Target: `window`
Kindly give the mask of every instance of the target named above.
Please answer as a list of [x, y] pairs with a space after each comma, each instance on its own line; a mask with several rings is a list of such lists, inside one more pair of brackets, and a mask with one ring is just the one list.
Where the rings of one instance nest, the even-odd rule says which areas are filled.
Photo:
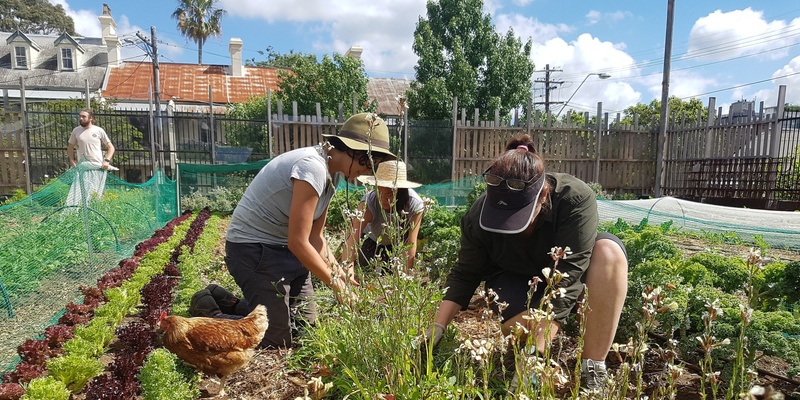
[[74, 69], [73, 60], [73, 56], [72, 49], [68, 48], [62, 48], [61, 50], [62, 64], [62, 69], [65, 70], [72, 70]]
[[28, 67], [27, 59], [26, 48], [21, 46], [15, 46], [15, 56], [16, 68], [27, 69]]

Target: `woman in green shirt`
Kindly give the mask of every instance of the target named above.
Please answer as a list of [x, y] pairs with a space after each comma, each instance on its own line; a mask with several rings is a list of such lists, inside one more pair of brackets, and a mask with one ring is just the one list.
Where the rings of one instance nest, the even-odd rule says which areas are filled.
[[[604, 361], [613, 341], [627, 290], [627, 258], [623, 244], [615, 235], [598, 232], [597, 204], [593, 190], [582, 181], [568, 174], [545, 172], [543, 160], [534, 150], [530, 135], [518, 135], [510, 140], [505, 150], [483, 174], [488, 190], [461, 219], [461, 245], [457, 261], [451, 270], [446, 281], [447, 292], [437, 311], [435, 323], [428, 331], [436, 344], [458, 311], [466, 307], [476, 288], [483, 282], [498, 295], [497, 301], [509, 304], [504, 310], [494, 310], [501, 315], [503, 334], [509, 334], [515, 325], [522, 325], [535, 334], [535, 349], [540, 354], [555, 336], [582, 294], [585, 283], [589, 293], [583, 353], [581, 387], [595, 389], [604, 383], [606, 372]], [[572, 252], [558, 261], [557, 270], [567, 274], [557, 287], [563, 289], [563, 295], [552, 300], [554, 319], [548, 327], [527, 317], [532, 313], [528, 305], [537, 309], [545, 288], [543, 269], [553, 267], [554, 261], [550, 254], [553, 247], [569, 248]], [[535, 276], [541, 280], [528, 304], [528, 293]]]

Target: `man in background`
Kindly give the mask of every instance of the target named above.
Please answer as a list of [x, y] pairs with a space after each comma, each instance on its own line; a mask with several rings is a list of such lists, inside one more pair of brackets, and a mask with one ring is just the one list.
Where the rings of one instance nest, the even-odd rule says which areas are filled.
[[[80, 164], [67, 197], [66, 206], [76, 206], [80, 204], [86, 205], [91, 196], [101, 197], [104, 191], [107, 169], [116, 170], [110, 163], [115, 149], [104, 129], [94, 124], [94, 118], [92, 110], [87, 108], [81, 110], [79, 114], [79, 126], [73, 129], [68, 140], [67, 154], [71, 167]], [[77, 157], [75, 150], [77, 145]], [[103, 151], [103, 145], [105, 149], [105, 155]]]

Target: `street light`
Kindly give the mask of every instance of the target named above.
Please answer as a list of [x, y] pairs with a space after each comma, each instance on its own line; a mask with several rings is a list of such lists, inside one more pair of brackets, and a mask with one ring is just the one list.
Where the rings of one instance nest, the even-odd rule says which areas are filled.
[[604, 73], [590, 73], [586, 75], [586, 76], [576, 89], [564, 104], [557, 114], [555, 115], [554, 119], [557, 119], [560, 114], [566, 107], [569, 102], [575, 95], [588, 78], [593, 75], [597, 75], [601, 79], [606, 79], [611, 77], [611, 75]]

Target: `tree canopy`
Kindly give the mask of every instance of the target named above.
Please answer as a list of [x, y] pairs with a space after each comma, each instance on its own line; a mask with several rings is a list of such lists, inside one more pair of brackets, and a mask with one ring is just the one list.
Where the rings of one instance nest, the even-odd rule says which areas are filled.
[[312, 54], [295, 53], [292, 49], [288, 54], [282, 54], [275, 51], [272, 46], [268, 46], [266, 50], [259, 50], [257, 51], [260, 55], [268, 57], [265, 61], [258, 61], [254, 58], [246, 61], [246, 65], [265, 67], [285, 68], [290, 69], [294, 68], [298, 64], [304, 61], [304, 60], [310, 63], [317, 63], [317, 59], [316, 55]]
[[[368, 79], [361, 60], [334, 53], [331, 57], [325, 54], [320, 62], [315, 54], [296, 53], [292, 51], [286, 54], [280, 54], [268, 47], [266, 52], [258, 52], [267, 55], [267, 61], [248, 60], [249, 65], [283, 68], [278, 72], [279, 90], [275, 95], [276, 99], [288, 103], [294, 101], [298, 102], [298, 112], [302, 115], [316, 115], [316, 104], [320, 103], [322, 116], [338, 117], [339, 103], [345, 104], [345, 114], [349, 114], [354, 94], [359, 111], [375, 111], [376, 103], [369, 101], [367, 91]], [[253, 109], [253, 105], [241, 108]]]
[[47, 35], [67, 33], [71, 35], [76, 35], [73, 19], [67, 15], [64, 9], [61, 5], [52, 4], [46, 0], [5, 0], [0, 2], [0, 31], [11, 32], [18, 30], [27, 34], [43, 34]]
[[530, 39], [523, 44], [510, 28], [504, 36], [497, 32], [491, 21], [491, 16], [482, 12], [483, 0], [429, 0], [427, 4], [427, 18], [420, 18], [415, 29], [413, 51], [420, 57], [416, 69], [416, 81], [412, 82], [409, 94], [410, 116], [423, 119], [450, 119], [452, 110], [452, 97], [457, 96], [459, 108], [479, 108], [482, 118], [492, 115], [497, 108], [501, 115], [508, 115], [511, 110], [525, 103], [530, 96], [534, 66], [530, 58], [532, 43]]
[[172, 17], [178, 21], [177, 26], [183, 35], [198, 44], [198, 64], [202, 64], [202, 51], [203, 45], [210, 36], [219, 36], [221, 33], [221, 18], [228, 12], [214, 6], [220, 0], [179, 0], [179, 5], [172, 14]]
[[[696, 122], [699, 114], [704, 121], [708, 116], [708, 111], [699, 99], [694, 98], [686, 102], [674, 96], [668, 98], [669, 106], [670, 120], [677, 118], [684, 119], [688, 122]], [[659, 123], [661, 110], [661, 102], [658, 100], [652, 100], [649, 104], [639, 103], [624, 110], [622, 124], [634, 124], [634, 116], [638, 116], [638, 124], [642, 125], [653, 124], [657, 125]]]

